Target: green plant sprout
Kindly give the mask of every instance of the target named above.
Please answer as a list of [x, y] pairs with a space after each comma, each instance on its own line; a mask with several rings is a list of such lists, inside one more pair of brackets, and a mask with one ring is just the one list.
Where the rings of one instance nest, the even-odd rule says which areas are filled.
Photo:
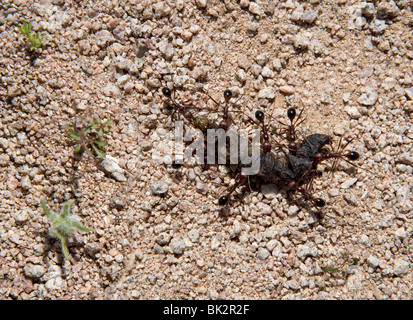
[[68, 132], [68, 134], [71, 138], [75, 140], [76, 144], [73, 151], [77, 154], [82, 154], [80, 153], [86, 152], [93, 158], [95, 158], [95, 155], [104, 159], [106, 156], [105, 152], [100, 149], [108, 143], [104, 140], [102, 140], [104, 133], [109, 132], [109, 126], [114, 120], [108, 120], [104, 122], [100, 119], [89, 121], [86, 127], [80, 128], [75, 124], [72, 129], [69, 125], [62, 126], [62, 128], [71, 128]]
[[67, 235], [74, 232], [78, 230], [82, 232], [88, 232], [91, 230], [88, 228], [83, 226], [72, 217], [69, 214], [71, 205], [73, 204], [74, 200], [70, 200], [64, 204], [61, 213], [57, 214], [52, 213], [43, 199], [40, 202], [43, 209], [44, 213], [52, 222], [53, 226], [49, 228], [50, 234], [56, 237], [60, 240], [63, 254], [66, 259], [70, 258], [69, 257], [69, 253], [67, 245]]
[[38, 32], [34, 33], [32, 33], [31, 24], [26, 22], [23, 22], [22, 26], [17, 28], [21, 34], [26, 35], [27, 39], [27, 40], [30, 44], [30, 51], [33, 51], [34, 49], [44, 45], [43, 41], [43, 37], [40, 37]]

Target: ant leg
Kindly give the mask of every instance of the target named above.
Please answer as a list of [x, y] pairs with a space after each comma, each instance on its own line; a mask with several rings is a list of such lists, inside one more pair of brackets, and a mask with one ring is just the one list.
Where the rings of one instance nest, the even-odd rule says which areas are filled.
[[296, 181], [292, 180], [290, 180], [287, 185], [291, 189], [300, 192], [304, 197], [306, 199], [311, 202], [314, 206], [320, 208], [325, 206], [325, 201], [321, 198], [316, 198], [312, 195], [305, 189], [299, 185]]
[[236, 180], [234, 184], [230, 187], [226, 194], [227, 195], [221, 196], [218, 200], [218, 204], [222, 206], [226, 205], [228, 203], [230, 195], [235, 191], [238, 186], [239, 188], [239, 186], [247, 183], [247, 176], [240, 174], [236, 177]]
[[286, 137], [288, 142], [288, 149], [290, 154], [295, 155], [297, 151], [298, 147], [296, 143], [296, 137], [297, 139], [296, 131], [296, 127], [298, 127], [301, 123], [305, 121], [305, 118], [301, 119], [300, 119], [303, 113], [304, 108], [303, 110], [302, 108], [300, 112], [297, 117], [297, 112], [295, 108], [289, 108], [287, 111], [287, 116], [290, 120], [290, 124], [288, 125], [281, 121], [272, 117], [273, 119], [282, 125], [286, 127], [286, 128], [282, 130], [286, 133]]
[[162, 90], [162, 94], [169, 100], [169, 104], [167, 105], [168, 109], [172, 109], [176, 112], [180, 113], [186, 119], [193, 123], [196, 119], [192, 113], [189, 109], [189, 107], [184, 106], [176, 101], [173, 96], [172, 90], [167, 87], [163, 87]]
[[330, 159], [334, 159], [333, 166], [334, 168], [338, 159], [341, 159], [354, 166], [358, 166], [354, 163], [350, 161], [355, 161], [359, 159], [360, 156], [358, 152], [354, 151], [345, 152], [341, 151], [343, 150], [351, 143], [353, 139], [352, 139], [348, 142], [342, 147], [340, 148], [341, 143], [341, 139], [340, 137], [339, 145], [336, 151], [329, 153], [325, 153], [321, 151], [314, 154], [313, 161], [313, 166], [314, 168], [322, 161]]
[[[233, 95], [232, 91], [228, 89], [226, 90], [225, 90], [223, 94], [225, 102], [224, 108], [222, 121], [220, 122], [219, 127], [220, 128], [226, 131], [228, 130], [229, 125], [228, 120], [229, 122], [229, 115], [228, 111], [229, 107], [229, 102]], [[213, 97], [208, 94], [206, 95], [219, 107], [221, 104], [214, 99]]]

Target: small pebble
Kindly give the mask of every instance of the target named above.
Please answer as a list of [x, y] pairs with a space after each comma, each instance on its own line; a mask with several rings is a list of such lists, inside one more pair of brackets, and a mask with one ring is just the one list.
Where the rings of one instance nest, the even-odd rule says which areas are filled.
[[198, 7], [203, 9], [207, 7], [207, 0], [196, 0], [196, 4]]
[[371, 256], [368, 257], [366, 261], [368, 266], [369, 266], [375, 269], [376, 268], [379, 266], [379, 259], [376, 257], [371, 255]]
[[396, 162], [407, 165], [413, 166], [413, 157], [411, 153], [403, 153], [396, 158]]
[[12, 212], [12, 216], [15, 220], [18, 223], [22, 223], [27, 221], [29, 217], [29, 215], [27, 211], [25, 210], [18, 210], [20, 211]]
[[266, 87], [266, 88], [260, 90], [258, 94], [258, 98], [261, 99], [269, 99], [271, 100], [275, 98], [275, 93], [274, 89], [270, 87]]
[[263, 248], [260, 247], [257, 252], [257, 255], [258, 259], [263, 260], [267, 259], [270, 255], [270, 253], [267, 249]]
[[304, 23], [311, 24], [317, 19], [318, 15], [318, 11], [309, 10], [304, 12], [303, 13], [300, 18], [300, 21]]
[[349, 115], [351, 119], [358, 119], [362, 117], [362, 115], [359, 111], [357, 107], [353, 106], [348, 106], [345, 108], [345, 112]]
[[344, 93], [342, 97], [343, 101], [347, 103], [348, 102], [349, 102], [351, 95], [351, 93]]
[[288, 215], [290, 216], [294, 215], [298, 213], [300, 209], [298, 206], [294, 205], [293, 205], [289, 207], [288, 211]]
[[371, 22], [369, 27], [372, 33], [377, 35], [383, 33], [387, 26], [385, 20], [376, 19]]
[[179, 255], [181, 255], [184, 251], [186, 247], [185, 241], [181, 238], [173, 238], [170, 242], [170, 246], [174, 254]]
[[397, 83], [396, 79], [392, 78], [393, 77], [389, 77], [385, 78], [382, 84], [382, 87], [386, 90], [388, 91], [395, 87], [395, 86]]
[[213, 250], [217, 250], [221, 243], [217, 237], [213, 237], [211, 241], [211, 249]]
[[163, 181], [158, 181], [154, 183], [151, 188], [153, 194], [158, 195], [162, 195], [168, 192], [169, 188], [169, 184]]
[[291, 95], [295, 93], [295, 88], [292, 86], [288, 85], [284, 85], [279, 88], [280, 92], [288, 95]]
[[108, 155], [106, 155], [105, 159], [104, 159], [99, 163], [99, 167], [105, 172], [112, 176], [112, 177], [118, 181], [123, 182], [127, 180], [124, 174], [124, 170], [118, 165], [118, 160], [115, 158]]
[[412, 100], [413, 100], [413, 88], [411, 87], [409, 88], [405, 88], [405, 94], [407, 98], [407, 99]]
[[187, 235], [188, 235], [188, 236], [191, 241], [191, 242], [196, 243], [199, 241], [200, 235], [198, 230], [192, 229], [194, 230], [190, 230]]
[[167, 233], [164, 232], [162, 233], [156, 237], [155, 241], [161, 246], [167, 245], [170, 242], [171, 236]]
[[317, 247], [316, 247], [313, 245], [298, 245], [296, 253], [297, 257], [303, 260], [307, 257], [312, 256], [312, 257], [316, 257], [318, 256], [318, 252]]
[[250, 13], [251, 12], [253, 14], [260, 16], [262, 15], [262, 10], [259, 4], [255, 2], [250, 2], [248, 9]]
[[363, 105], [367, 106], [371, 106], [375, 104], [378, 98], [378, 94], [377, 90], [370, 87], [366, 87], [365, 90], [365, 92], [359, 97], [358, 102]]
[[358, 179], [359, 178], [350, 178], [348, 179], [340, 185], [340, 188], [345, 189], [347, 189], [351, 187]]
[[279, 193], [279, 189], [277, 185], [275, 184], [263, 184], [261, 187], [261, 192], [264, 196], [264, 197], [268, 199], [272, 199], [276, 198], [277, 194]]
[[409, 262], [402, 259], [399, 259], [395, 261], [394, 268], [394, 275], [399, 276], [401, 276], [407, 273], [409, 269], [410, 265]]
[[121, 90], [115, 85], [111, 83], [109, 83], [104, 87], [103, 87], [102, 91], [105, 96], [110, 97], [120, 97], [121, 95]]
[[404, 227], [400, 228], [395, 231], [395, 235], [400, 238], [405, 238], [407, 234], [405, 229], [403, 228]]
[[40, 265], [37, 265], [29, 264], [25, 266], [23, 270], [25, 275], [30, 278], [37, 279], [41, 278], [46, 272], [47, 271], [46, 268]]

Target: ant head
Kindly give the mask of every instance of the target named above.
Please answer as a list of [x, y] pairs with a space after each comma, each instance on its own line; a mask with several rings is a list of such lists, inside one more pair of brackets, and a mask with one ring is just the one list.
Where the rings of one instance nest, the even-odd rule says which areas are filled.
[[162, 87], [162, 92], [164, 96], [169, 97], [171, 96], [171, 90], [169, 88], [165, 87], [163, 89]]
[[227, 131], [228, 129], [228, 124], [227, 122], [223, 120], [223, 121], [220, 122], [219, 127], [219, 128], [224, 130]]
[[227, 204], [228, 202], [228, 197], [226, 196], [221, 196], [218, 201], [219, 205], [223, 206]]
[[318, 207], [324, 207], [325, 205], [325, 201], [323, 199], [319, 198], [315, 200], [315, 205]]
[[232, 91], [227, 89], [227, 90], [224, 91], [224, 96], [225, 100], [229, 101], [228, 100], [232, 97]]
[[296, 115], [296, 110], [293, 108], [289, 108], [287, 111], [287, 115], [290, 120], [292, 121]]
[[265, 143], [264, 141], [263, 148], [264, 153], [267, 153], [271, 151], [272, 147], [270, 142], [266, 141]]
[[262, 121], [264, 117], [264, 112], [260, 110], [258, 110], [255, 112], [255, 116], [258, 121]]
[[350, 160], [354, 161], [358, 159], [360, 158], [358, 157], [360, 157], [358, 152], [353, 151], [349, 153], [348, 152], [347, 156]]

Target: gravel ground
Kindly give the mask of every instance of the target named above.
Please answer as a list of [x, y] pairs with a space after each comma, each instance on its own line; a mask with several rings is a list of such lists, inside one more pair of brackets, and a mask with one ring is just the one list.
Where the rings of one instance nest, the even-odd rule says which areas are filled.
[[[412, 299], [412, 189], [413, 33], [413, 5], [409, 0], [364, 2], [339, 0], [281, 1], [178, 0], [174, 1], [72, 1], [50, 0], [37, 1], [7, 0], [0, 4], [0, 73], [1, 77], [0, 168], [1, 203], [0, 208], [0, 299]], [[298, 127], [302, 135], [315, 132], [333, 135], [336, 146], [341, 136], [352, 141], [348, 147], [360, 153], [359, 167], [342, 163], [332, 177], [325, 173], [316, 182], [313, 191], [327, 201], [321, 221], [295, 196], [292, 201], [269, 185], [262, 186], [261, 192], [252, 192], [222, 211], [216, 201], [232, 181], [224, 168], [205, 169], [188, 165], [176, 170], [155, 160], [164, 147], [159, 139], [173, 129], [169, 114], [164, 112], [160, 78], [174, 84], [181, 94], [196, 99], [196, 92], [203, 90], [218, 100], [224, 89], [230, 87], [244, 112], [258, 107], [283, 118], [288, 107], [305, 108], [306, 121]], [[75, 114], [73, 106], [83, 112], [114, 120], [107, 138], [106, 153], [118, 161], [121, 170], [115, 175], [106, 173], [86, 157], [74, 162], [72, 141], [58, 125], [73, 121]], [[38, 203], [42, 197], [55, 213], [70, 199], [75, 199], [73, 214], [92, 231], [69, 236], [70, 260], [63, 258], [58, 240], [47, 233], [51, 224]], [[45, 46], [30, 53], [17, 27], [27, 20], [44, 38]]]

